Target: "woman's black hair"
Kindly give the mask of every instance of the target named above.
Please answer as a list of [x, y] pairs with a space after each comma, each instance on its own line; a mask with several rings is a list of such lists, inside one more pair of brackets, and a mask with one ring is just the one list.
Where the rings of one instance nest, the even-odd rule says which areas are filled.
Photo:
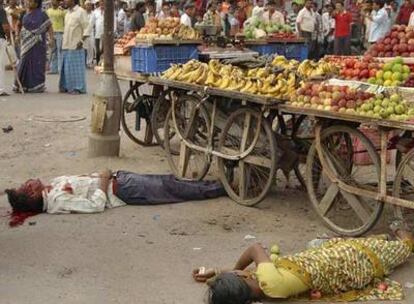
[[42, 213], [43, 211], [43, 198], [40, 198], [36, 200], [31, 199], [28, 195], [24, 193], [18, 192], [14, 189], [6, 189], [5, 192], [8, 196], [8, 200], [13, 210], [13, 212], [31, 212]]
[[382, 8], [384, 5], [384, 0], [375, 0], [374, 3], [378, 5], [378, 6]]
[[38, 8], [42, 8], [42, 4], [43, 0], [35, 0], [36, 3]]
[[210, 288], [209, 289], [207, 297], [208, 304], [248, 304], [252, 302], [252, 297], [251, 290], [247, 283], [243, 279], [239, 277], [234, 273], [223, 273], [218, 275], [215, 279], [208, 284]]

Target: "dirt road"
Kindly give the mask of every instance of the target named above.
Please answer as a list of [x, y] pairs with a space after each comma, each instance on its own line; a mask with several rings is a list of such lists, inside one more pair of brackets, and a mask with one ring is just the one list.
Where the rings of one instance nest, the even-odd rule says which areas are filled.
[[[193, 268], [201, 265], [210, 266], [231, 267], [240, 253], [252, 242], [259, 241], [270, 246], [277, 242], [283, 253], [290, 253], [304, 248], [307, 242], [320, 234], [328, 232], [316, 217], [310, 206], [305, 193], [294, 189], [286, 190], [281, 186], [276, 186], [269, 197], [256, 208], [241, 207], [227, 198], [201, 202], [189, 202], [175, 205], [124, 207], [93, 215], [41, 215], [28, 219], [25, 224], [16, 228], [9, 228], [7, 214], [9, 208], [4, 196], [0, 196], [0, 304], [94, 303], [187, 304], [203, 303], [204, 286], [192, 282], [190, 273]], [[0, 99], [0, 127], [12, 125], [14, 130], [9, 133], [0, 132], [0, 190], [18, 184], [28, 178], [36, 176], [46, 180], [58, 175], [87, 173], [105, 168], [122, 169], [143, 173], [168, 173], [169, 169], [162, 150], [158, 147], [144, 148], [135, 145], [122, 134], [121, 158], [87, 159], [87, 138], [91, 96], [68, 96], [57, 93], [57, 77], [52, 76], [48, 79], [49, 93], [36, 95], [16, 95]], [[413, 264], [409, 263], [397, 271], [394, 278], [403, 283], [414, 282]], [[86, 120], [69, 123], [54, 123], [37, 121], [44, 117], [66, 118], [71, 116], [86, 116]], [[89, 92], [93, 92], [97, 79], [95, 75], [89, 74]], [[406, 303], [414, 303], [414, 292], [408, 288]], [[384, 224], [378, 224], [376, 232], [384, 232]], [[254, 240], [244, 240], [246, 235], [255, 236]]]

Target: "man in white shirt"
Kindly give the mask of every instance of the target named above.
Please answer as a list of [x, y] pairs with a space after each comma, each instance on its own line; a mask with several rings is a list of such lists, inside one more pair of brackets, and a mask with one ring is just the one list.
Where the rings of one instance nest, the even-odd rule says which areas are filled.
[[86, 56], [84, 48], [85, 41], [89, 35], [89, 20], [86, 11], [78, 5], [79, 0], [65, 0], [66, 7], [68, 8], [65, 18], [62, 47], [62, 65], [60, 73], [59, 88], [60, 92], [72, 94], [86, 94]]
[[87, 60], [86, 60], [88, 69], [93, 67], [93, 66], [95, 54], [95, 44], [93, 30], [93, 14], [94, 16], [92, 2], [88, 0], [86, 1], [85, 2], [85, 9], [88, 16], [89, 24], [89, 30], [88, 28], [89, 35], [86, 39], [84, 45], [85, 50], [86, 48], [87, 56]]
[[264, 2], [264, 0], [258, 0], [252, 10], [252, 16], [256, 16], [257, 18], [262, 19], [265, 11]]
[[313, 4], [311, 0], [307, 0], [304, 7], [298, 14], [296, 22], [297, 29], [300, 36], [306, 40], [304, 41], [308, 44], [309, 58], [314, 59], [315, 55], [314, 53], [316, 46], [316, 34], [313, 38], [313, 33], [317, 31], [316, 22], [317, 24], [316, 15], [312, 8]]
[[162, 6], [162, 8], [157, 15], [157, 19], [160, 20], [166, 19], [166, 18], [170, 17], [170, 7], [169, 3], [164, 3]]
[[180, 19], [180, 23], [187, 26], [192, 27], [192, 18], [194, 17], [195, 9], [194, 4], [190, 3], [187, 3], [184, 8], [184, 12], [181, 17]]
[[116, 3], [115, 17], [116, 27], [116, 32], [118, 37], [120, 37], [126, 33], [125, 31], [126, 15], [125, 8], [127, 5], [128, 4], [120, 0], [118, 0]]
[[335, 29], [335, 19], [332, 17], [333, 7], [330, 3], [325, 6], [325, 11], [322, 15], [322, 25], [325, 49], [325, 53], [328, 54], [332, 54], [333, 52], [334, 31]]
[[285, 24], [284, 16], [282, 13], [277, 10], [276, 9], [276, 3], [273, 1], [275, 0], [269, 0], [266, 7], [267, 7], [267, 11], [263, 13], [263, 21], [267, 23]]
[[373, 5], [373, 10], [370, 17], [368, 17], [371, 21], [369, 37], [368, 42], [370, 43], [374, 43], [378, 40], [386, 36], [387, 32], [389, 28], [389, 15], [384, 5], [383, 0], [376, 0]]
[[74, 213], [95, 213], [102, 212], [107, 208], [112, 208], [127, 205], [152, 205], [166, 203], [174, 203], [193, 200], [203, 200], [226, 195], [221, 182], [211, 181], [181, 181], [170, 175], [141, 175], [125, 171], [119, 171], [115, 173], [106, 170], [99, 174], [72, 176], [62, 176], [54, 179], [48, 184], [44, 184], [38, 179], [31, 179], [18, 188], [5, 190], [14, 212], [30, 212], [39, 213], [46, 212], [51, 214]]
[[95, 46], [96, 59], [96, 63], [99, 64], [102, 53], [102, 40], [104, 29], [104, 0], [100, 0], [98, 4], [98, 8], [95, 9], [92, 16], [92, 22], [94, 30]]
[[5, 70], [6, 66], [9, 62], [6, 51], [7, 43], [6, 38], [10, 39], [11, 32], [10, 31], [10, 26], [3, 5], [3, 0], [0, 0], [0, 96], [6, 96], [10, 95], [6, 91], [5, 74]]

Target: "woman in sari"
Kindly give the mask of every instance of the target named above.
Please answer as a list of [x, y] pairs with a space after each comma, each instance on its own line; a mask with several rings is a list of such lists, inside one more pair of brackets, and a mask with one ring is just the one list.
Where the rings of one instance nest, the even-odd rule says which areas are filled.
[[[281, 257], [275, 256], [271, 259], [262, 246], [258, 244], [249, 247], [240, 257], [233, 270], [229, 271], [207, 270], [203, 267], [193, 271], [193, 278], [199, 282], [207, 282], [209, 289], [207, 300], [209, 304], [247, 304], [264, 298], [283, 299], [295, 297], [318, 300], [333, 301], [399, 300], [403, 298], [401, 285], [383, 277], [389, 274], [399, 265], [407, 261], [413, 250], [414, 239], [413, 235], [398, 226], [394, 231], [398, 240], [390, 241], [384, 236], [354, 239], [331, 239], [321, 245], [293, 255]], [[246, 269], [253, 261], [257, 268], [254, 272]]]
[[[41, 93], [45, 91], [45, 81], [47, 52], [46, 37], [46, 33], [49, 32], [50, 36], [50, 41], [53, 41], [53, 33], [50, 21], [46, 13], [42, 11], [42, 0], [27, 0], [26, 5], [27, 11], [22, 20], [22, 28], [20, 33], [21, 49], [21, 58], [17, 68], [18, 78], [25, 92]], [[15, 91], [19, 92], [20, 90], [18, 83], [15, 83]]]

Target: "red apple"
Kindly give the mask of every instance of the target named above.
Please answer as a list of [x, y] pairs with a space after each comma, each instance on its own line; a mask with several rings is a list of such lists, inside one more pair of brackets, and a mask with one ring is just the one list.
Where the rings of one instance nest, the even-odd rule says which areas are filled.
[[377, 72], [377, 70], [376, 69], [372, 69], [370, 70], [369, 71], [369, 77], [375, 77]]
[[344, 99], [342, 99], [338, 102], [338, 106], [341, 107], [339, 108], [346, 107], [347, 103], [348, 102]]
[[369, 73], [368, 69], [365, 69], [361, 71], [359, 75], [359, 78], [365, 78], [365, 79], [369, 77]]
[[354, 77], [358, 77], [360, 73], [360, 69], [354, 69], [352, 75]]
[[383, 44], [390, 44], [391, 43], [391, 39], [390, 38], [386, 38], [383, 42]]
[[397, 38], [393, 38], [391, 41], [391, 45], [395, 45], [399, 43], [399, 40]]
[[389, 44], [384, 46], [384, 51], [387, 52], [392, 50], [393, 48], [393, 46]]

